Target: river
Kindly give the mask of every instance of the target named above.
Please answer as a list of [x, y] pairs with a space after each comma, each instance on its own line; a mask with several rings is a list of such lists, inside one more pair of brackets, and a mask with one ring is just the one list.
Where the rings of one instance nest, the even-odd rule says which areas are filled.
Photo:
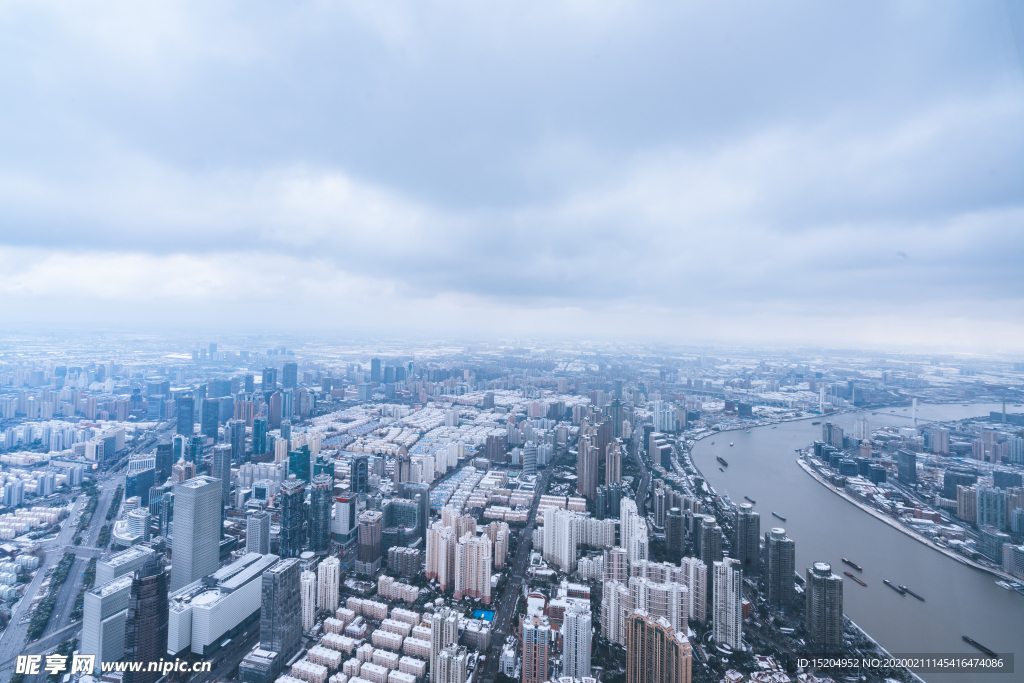
[[[781, 526], [796, 543], [797, 569], [802, 574], [813, 561], [828, 561], [837, 575], [849, 568], [840, 561], [845, 556], [865, 568], [860, 577], [869, 584], [865, 588], [846, 578], [844, 592], [844, 612], [892, 654], [955, 653], [980, 654], [960, 638], [965, 634], [999, 653], [1021, 652], [1024, 644], [1024, 596], [995, 586], [996, 577], [960, 564], [878, 520], [821, 485], [797, 465], [795, 450], [821, 438], [821, 428], [809, 419], [740, 431], [723, 432], [699, 441], [693, 449], [693, 460], [713, 487], [739, 504], [749, 495], [760, 515], [762, 536], [770, 527]], [[917, 421], [957, 419], [987, 414], [1002, 407], [995, 404], [918, 405]], [[872, 416], [871, 411], [846, 413], [830, 419], [850, 433], [857, 418], [867, 417], [870, 429], [891, 424], [910, 427], [911, 409], [887, 408]], [[1016, 675], [970, 674], [923, 674], [925, 681], [997, 683], [1024, 680], [1024, 661], [1015, 663]], [[882, 583], [882, 578], [907, 587], [926, 598], [926, 602], [900, 595]], [[722, 455], [730, 464], [723, 473], [714, 458]], [[773, 510], [788, 519], [785, 523], [772, 516]]]

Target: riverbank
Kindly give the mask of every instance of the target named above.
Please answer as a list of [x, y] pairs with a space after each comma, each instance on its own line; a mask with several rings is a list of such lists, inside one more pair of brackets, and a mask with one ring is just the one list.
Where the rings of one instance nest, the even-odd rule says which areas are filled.
[[857, 499], [828, 482], [812, 467], [801, 458], [796, 458], [797, 464], [816, 481], [845, 500], [902, 533], [962, 564], [1009, 581], [1018, 581], [1015, 577], [987, 566], [975, 562], [949, 549], [938, 545], [928, 538], [910, 529], [878, 510]]

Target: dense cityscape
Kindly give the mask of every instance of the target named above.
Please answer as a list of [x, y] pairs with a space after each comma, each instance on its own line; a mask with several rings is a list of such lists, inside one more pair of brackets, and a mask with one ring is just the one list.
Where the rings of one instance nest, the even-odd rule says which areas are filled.
[[[734, 437], [809, 422], [820, 435], [784, 467], [806, 471], [804, 487], [822, 487], [902, 532], [907, 545], [921, 544], [990, 577], [1011, 600], [1024, 600], [1024, 420], [1021, 363], [996, 358], [662, 349], [606, 344], [349, 344], [244, 339], [204, 342], [110, 336], [75, 347], [53, 339], [8, 340], [0, 358], [0, 414], [3, 511], [0, 515], [0, 677], [20, 683], [238, 680], [247, 683], [669, 682], [816, 683], [851, 675], [808, 663], [813, 656], [888, 657], [883, 644], [843, 614], [858, 590], [890, 590], [925, 600], [918, 585], [877, 586], [856, 558], [796, 560], [802, 537], [787, 530], [785, 511], [759, 509], [755, 499], [735, 500], [708, 481], [729, 471]], [[925, 405], [972, 406], [988, 402], [1003, 406], [963, 419], [919, 419]], [[922, 672], [893, 665], [852, 671], [866, 680], [911, 680]], [[962, 652], [987, 655], [1005, 645], [965, 639]], [[851, 430], [837, 424], [847, 414], [856, 417]], [[697, 457], [699, 444], [717, 455]]]

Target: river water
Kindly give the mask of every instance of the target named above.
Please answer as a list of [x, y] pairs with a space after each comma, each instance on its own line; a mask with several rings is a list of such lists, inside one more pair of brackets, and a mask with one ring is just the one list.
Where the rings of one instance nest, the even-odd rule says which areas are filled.
[[[739, 505], [749, 495], [760, 515], [762, 536], [770, 527], [781, 526], [796, 543], [797, 569], [802, 574], [813, 561], [828, 561], [837, 575], [849, 568], [840, 561], [845, 556], [865, 568], [860, 577], [869, 585], [865, 588], [844, 577], [844, 612], [891, 653], [950, 653], [981, 654], [962, 640], [964, 634], [998, 652], [1024, 655], [1024, 595], [999, 588], [993, 575], [962, 565], [878, 520], [822, 486], [796, 464], [796, 451], [821, 438], [821, 428], [809, 419], [741, 431], [724, 432], [697, 442], [692, 457], [711, 485]], [[918, 405], [918, 423], [983, 415], [1002, 407], [994, 404]], [[910, 426], [911, 409], [887, 408], [872, 416], [871, 411], [841, 414], [830, 419], [851, 433], [856, 419], [865, 416], [871, 429], [886, 425]], [[974, 674], [923, 674], [926, 681], [977, 681], [981, 683], [1024, 681], [1024, 661], [1017, 661], [1014, 675]], [[923, 602], [897, 593], [883, 584], [882, 579], [905, 585], [927, 600]], [[730, 465], [721, 472], [715, 457], [721, 455]], [[773, 510], [788, 519], [785, 523], [772, 516]]]

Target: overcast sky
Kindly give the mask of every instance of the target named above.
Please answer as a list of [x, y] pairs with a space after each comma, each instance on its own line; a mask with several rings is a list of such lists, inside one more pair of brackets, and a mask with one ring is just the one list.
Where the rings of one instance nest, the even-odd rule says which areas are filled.
[[0, 9], [0, 323], [10, 328], [41, 324], [230, 328], [245, 331], [321, 329], [595, 336], [631, 335], [694, 341], [831, 343], [971, 349], [1024, 349], [1024, 14], [1011, 2], [602, 2], [367, 2], [2, 3]]

